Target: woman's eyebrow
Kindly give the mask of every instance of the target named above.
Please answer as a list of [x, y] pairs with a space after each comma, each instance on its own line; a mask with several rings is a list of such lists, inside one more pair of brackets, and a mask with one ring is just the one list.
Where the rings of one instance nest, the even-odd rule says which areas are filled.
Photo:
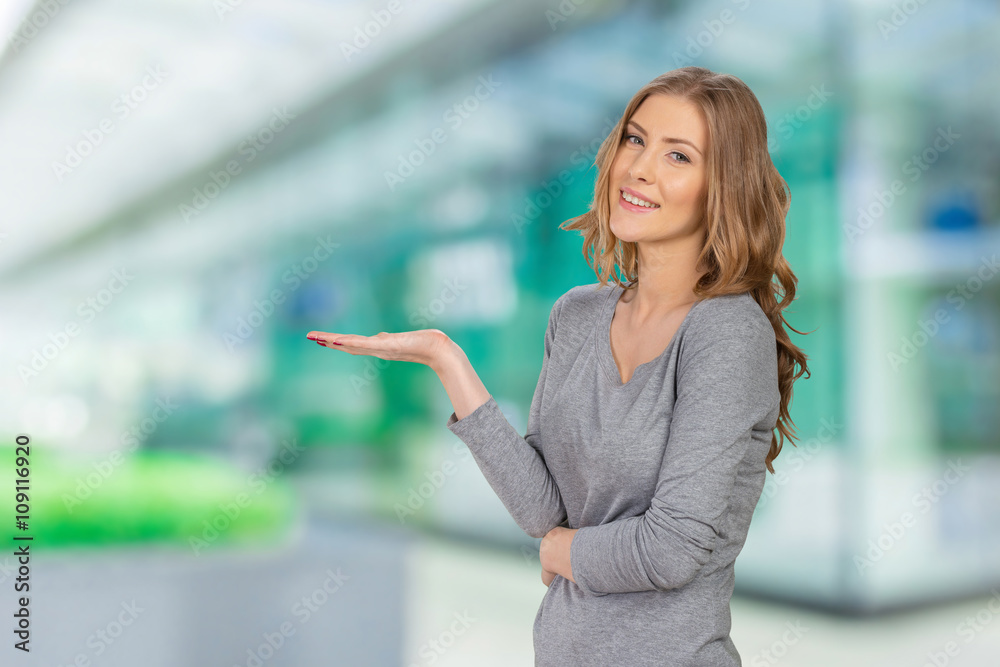
[[[684, 138], [662, 137], [661, 140], [662, 143], [679, 143], [691, 146], [700, 155], [702, 155], [702, 151], [692, 142]], [[643, 127], [631, 119], [628, 123], [635, 126], [638, 130], [644, 134], [648, 134]]]

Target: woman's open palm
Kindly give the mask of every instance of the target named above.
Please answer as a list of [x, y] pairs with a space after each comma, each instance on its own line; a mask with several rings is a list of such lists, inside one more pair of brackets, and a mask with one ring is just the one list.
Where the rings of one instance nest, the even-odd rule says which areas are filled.
[[437, 329], [426, 329], [395, 333], [381, 332], [374, 336], [370, 336], [314, 331], [308, 333], [307, 338], [332, 349], [338, 349], [353, 355], [359, 354], [373, 356], [383, 359], [414, 362], [432, 366], [434, 361], [441, 358], [442, 353], [451, 342], [449, 337], [443, 332]]

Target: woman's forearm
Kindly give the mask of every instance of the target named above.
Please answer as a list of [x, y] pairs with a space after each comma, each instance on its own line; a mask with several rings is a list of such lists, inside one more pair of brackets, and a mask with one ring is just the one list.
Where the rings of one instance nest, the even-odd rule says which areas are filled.
[[528, 420], [528, 433], [523, 435], [511, 425], [477, 375], [463, 351], [448, 339], [442, 341], [429, 356], [428, 364], [438, 375], [454, 407], [454, 417], [448, 417], [448, 428], [467, 445], [484, 476], [519, 526], [530, 536], [540, 538], [548, 531], [566, 520], [566, 511], [558, 488], [541, 454], [538, 426], [538, 407], [544, 381], [544, 361]]
[[456, 418], [460, 420], [488, 401], [491, 396], [475, 371], [461, 347], [449, 339], [430, 366], [437, 374], [453, 406]]

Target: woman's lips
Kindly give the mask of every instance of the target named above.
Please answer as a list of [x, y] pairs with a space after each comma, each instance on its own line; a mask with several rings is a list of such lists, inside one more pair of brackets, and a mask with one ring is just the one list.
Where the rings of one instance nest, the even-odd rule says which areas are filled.
[[653, 208], [646, 207], [633, 204], [624, 199], [624, 194], [621, 190], [619, 193], [619, 204], [625, 209], [629, 211], [641, 213], [647, 213], [655, 211], [659, 209], [659, 207]]

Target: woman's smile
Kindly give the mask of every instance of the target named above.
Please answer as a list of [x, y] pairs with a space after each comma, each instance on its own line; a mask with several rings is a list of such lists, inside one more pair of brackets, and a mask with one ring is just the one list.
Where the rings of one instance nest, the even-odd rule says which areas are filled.
[[644, 213], [654, 211], [661, 207], [657, 204], [651, 202], [644, 198], [635, 191], [628, 188], [620, 188], [619, 203], [625, 210]]

